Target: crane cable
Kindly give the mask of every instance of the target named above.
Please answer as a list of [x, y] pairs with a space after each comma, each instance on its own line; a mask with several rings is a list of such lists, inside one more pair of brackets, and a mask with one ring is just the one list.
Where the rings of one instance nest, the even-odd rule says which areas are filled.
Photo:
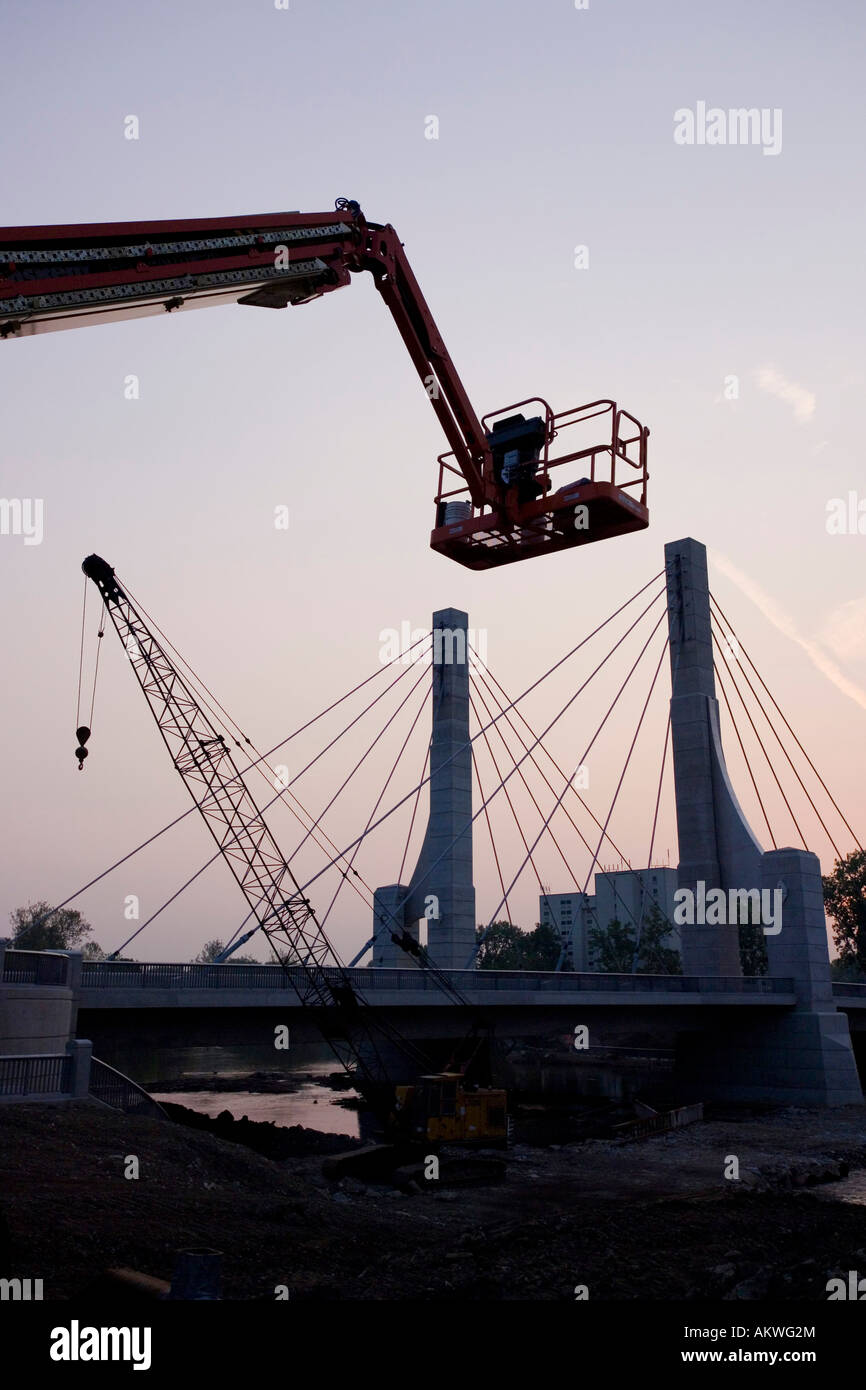
[[100, 621], [97, 633], [97, 643], [90, 702], [89, 721], [86, 725], [81, 723], [81, 704], [82, 696], [86, 626], [87, 590], [88, 582], [85, 576], [82, 610], [78, 681], [76, 707], [76, 737], [78, 744], [74, 754], [78, 760], [78, 771], [83, 770], [84, 762], [88, 755], [88, 751], [85, 745], [90, 737], [92, 729], [102, 639], [105, 631], [104, 621]]
[[[281, 799], [306, 833], [301, 843], [310, 838], [323, 853], [329, 852], [317, 837], [317, 832], [332, 850], [337, 851], [337, 846], [321, 825], [322, 816], [315, 818], [291, 789], [292, 782], [280, 787], [281, 779], [277, 777], [276, 770], [268, 760], [270, 755], [261, 751], [171, 641], [126, 585], [128, 594], [145, 619], [157, 633], [197, 687], [199, 699], [216, 726], [224, 729], [237, 748], [242, 749], [245, 743], [257, 756], [244, 771], [256, 770], [271, 788], [276, 788]], [[363, 886], [363, 890], [352, 882], [351, 887], [364, 902], [364, 889], [369, 896], [368, 906], [372, 906], [373, 890], [360, 873], [349, 864], [343, 872], [345, 877], [350, 871]], [[299, 808], [311, 825], [307, 826], [295, 808]], [[396, 684], [406, 672], [401, 672], [388, 688]]]
[[[40, 925], [132, 858], [159, 838], [195, 812], [198, 807], [194, 805], [187, 808], [141, 842], [134, 848], [123, 855], [53, 907], [38, 920]], [[271, 756], [349, 699], [365, 686], [375, 679], [386, 669], [400, 660], [398, 656], [385, 663], [337, 699], [316, 714], [271, 748], [264, 757]], [[254, 761], [236, 778], [231, 779], [232, 784], [258, 764]], [[426, 641], [429, 633], [407, 648], [409, 652]]]

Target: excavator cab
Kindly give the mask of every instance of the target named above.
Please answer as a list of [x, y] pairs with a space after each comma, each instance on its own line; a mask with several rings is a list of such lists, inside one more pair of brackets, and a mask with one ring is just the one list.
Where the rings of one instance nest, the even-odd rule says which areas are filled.
[[412, 1085], [401, 1085], [396, 1088], [396, 1114], [398, 1126], [407, 1139], [417, 1142], [442, 1143], [484, 1147], [505, 1147], [508, 1140], [507, 1094], [501, 1089], [465, 1087], [463, 1075], [448, 1072], [419, 1076]]
[[[610, 400], [600, 400], [556, 414], [542, 398], [533, 398], [482, 419], [492, 467], [494, 500], [475, 505], [453, 452], [440, 455], [435, 526], [430, 539], [431, 548], [470, 568], [485, 569], [646, 528], [650, 520], [646, 502], [648, 429]], [[541, 412], [526, 416], [518, 407], [540, 405]], [[560, 440], [565, 449], [551, 447]]]

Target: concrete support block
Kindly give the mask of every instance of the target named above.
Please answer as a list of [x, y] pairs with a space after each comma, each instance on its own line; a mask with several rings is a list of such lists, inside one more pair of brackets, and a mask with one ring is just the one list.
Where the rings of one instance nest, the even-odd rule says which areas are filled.
[[66, 1051], [72, 1056], [73, 1061], [70, 1088], [72, 1097], [76, 1099], [85, 1099], [89, 1093], [90, 1071], [92, 1052], [92, 1043], [87, 1040], [73, 1039], [67, 1045]]
[[418, 922], [405, 925], [403, 905], [409, 891], [407, 885], [395, 884], [375, 889], [374, 897], [374, 938], [372, 954], [372, 966], [380, 968], [410, 968], [418, 964], [416, 959], [393, 941], [392, 934], [407, 931], [414, 940], [418, 940]]

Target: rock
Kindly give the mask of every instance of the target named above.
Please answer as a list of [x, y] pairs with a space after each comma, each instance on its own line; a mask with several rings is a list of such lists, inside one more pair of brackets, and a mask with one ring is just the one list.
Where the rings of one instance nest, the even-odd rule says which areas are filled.
[[769, 1184], [757, 1169], [744, 1169], [741, 1172], [739, 1181], [742, 1187], [757, 1191], [766, 1190]]
[[729, 1263], [725, 1263], [714, 1267], [709, 1271], [712, 1275], [718, 1278], [727, 1280], [733, 1277], [736, 1272], [735, 1266]]

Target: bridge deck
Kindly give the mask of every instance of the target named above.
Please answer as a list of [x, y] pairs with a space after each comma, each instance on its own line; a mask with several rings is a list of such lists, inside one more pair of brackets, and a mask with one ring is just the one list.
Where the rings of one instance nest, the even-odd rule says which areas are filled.
[[[541, 1007], [579, 1003], [652, 1006], [722, 1006], [792, 1007], [796, 1003], [792, 980], [766, 977], [726, 978], [589, 973], [489, 971], [472, 970], [450, 972], [455, 986], [472, 1004]], [[164, 963], [88, 962], [83, 965], [80, 1002], [85, 1009], [150, 1008], [243, 1008], [293, 1005], [294, 977], [302, 984], [301, 969], [266, 965], [204, 965]], [[453, 1007], [453, 1003], [424, 971], [416, 970], [354, 968], [347, 972], [356, 988], [368, 1001], [384, 1006]], [[866, 985], [861, 997], [844, 1001], [866, 1005]]]

